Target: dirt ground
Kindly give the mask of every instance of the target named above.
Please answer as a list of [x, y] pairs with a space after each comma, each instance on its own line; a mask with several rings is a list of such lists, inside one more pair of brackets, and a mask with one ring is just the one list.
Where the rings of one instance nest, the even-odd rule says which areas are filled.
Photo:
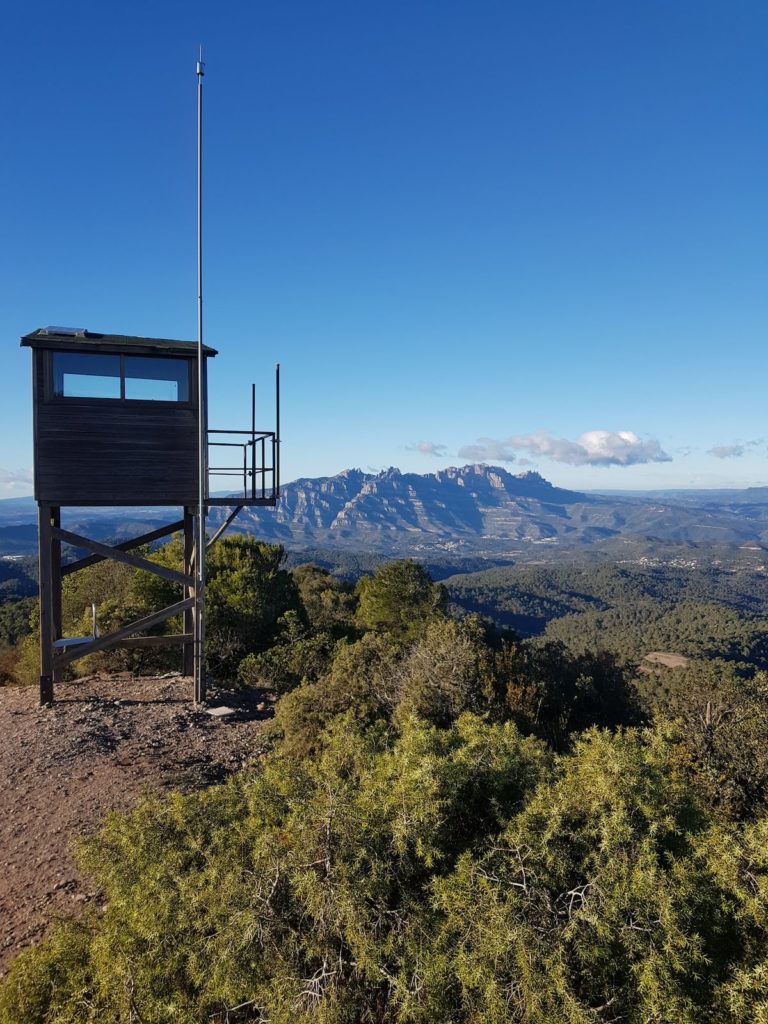
[[[690, 659], [684, 656], [670, 652], [652, 652], [644, 657], [644, 663], [649, 663], [649, 665], [659, 665], [669, 668], [673, 668], [686, 667], [689, 663]], [[645, 664], [641, 664], [640, 671], [653, 671]]]
[[192, 706], [191, 681], [172, 674], [156, 678], [136, 678], [126, 675], [96, 676], [57, 686], [54, 706], [39, 708], [35, 688], [0, 687], [0, 971], [0, 977], [14, 955], [42, 935], [49, 918], [70, 914], [98, 896], [75, 868], [69, 845], [72, 839], [95, 831], [106, 812], [131, 808], [146, 787], [188, 790], [218, 782], [261, 753], [263, 721], [271, 716], [271, 703], [261, 691], [211, 692], [208, 707], [227, 706], [236, 713], [218, 718]]

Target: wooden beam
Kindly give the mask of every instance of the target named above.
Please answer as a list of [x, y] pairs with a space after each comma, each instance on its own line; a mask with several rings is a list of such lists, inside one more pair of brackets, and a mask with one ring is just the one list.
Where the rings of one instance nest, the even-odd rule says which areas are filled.
[[117, 548], [103, 544], [59, 528], [52, 528], [52, 535], [56, 538], [77, 547], [83, 547], [106, 558], [149, 572], [185, 587], [189, 586], [193, 581], [189, 576], [175, 570], [156, 564], [138, 556], [129, 554]]
[[106, 636], [97, 638], [88, 643], [79, 645], [71, 650], [65, 650], [55, 656], [54, 661], [57, 666], [64, 665], [93, 653], [118, 645], [124, 640], [184, 611], [194, 603], [194, 599], [187, 598], [174, 604], [134, 622]]
[[[179, 531], [184, 528], [184, 520], [180, 520], [144, 534], [140, 536], [113, 546], [113, 550], [127, 551], [162, 538]], [[96, 553], [76, 561], [62, 566], [61, 571], [62, 577], [103, 561], [107, 557]]]
[[160, 647], [170, 646], [181, 643], [185, 644], [190, 643], [193, 639], [193, 634], [189, 633], [181, 633], [157, 636], [147, 636], [126, 638], [120, 642], [120, 647], [125, 648]]
[[53, 639], [53, 600], [52, 561], [53, 555], [52, 518], [53, 510], [49, 504], [38, 504], [39, 564], [40, 639], [40, 692], [39, 697], [41, 706], [51, 704], [53, 700], [53, 674], [54, 670]]
[[[62, 584], [61, 561], [61, 541], [52, 538], [51, 545], [51, 579], [52, 591], [51, 598], [52, 606], [51, 637], [53, 642], [62, 636]], [[51, 507], [51, 526], [58, 529], [61, 524], [60, 507]], [[62, 673], [54, 667], [54, 685], [62, 681]]]
[[244, 506], [238, 505], [232, 512], [207, 543], [206, 546], [206, 550], [211, 548], [231, 524], [239, 513], [241, 512]]

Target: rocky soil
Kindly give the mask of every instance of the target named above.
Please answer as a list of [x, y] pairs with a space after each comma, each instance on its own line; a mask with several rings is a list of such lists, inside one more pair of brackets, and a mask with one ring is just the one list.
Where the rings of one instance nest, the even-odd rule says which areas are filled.
[[56, 687], [56, 700], [51, 708], [39, 708], [35, 688], [0, 687], [0, 973], [17, 952], [43, 935], [48, 919], [70, 913], [99, 896], [75, 866], [70, 845], [75, 838], [93, 832], [108, 811], [130, 809], [146, 788], [190, 790], [218, 782], [261, 753], [263, 721], [271, 715], [271, 703], [261, 691], [211, 692], [208, 708], [227, 706], [235, 712], [218, 718], [192, 705], [191, 681], [173, 674], [157, 678], [134, 678], [127, 675], [95, 676]]

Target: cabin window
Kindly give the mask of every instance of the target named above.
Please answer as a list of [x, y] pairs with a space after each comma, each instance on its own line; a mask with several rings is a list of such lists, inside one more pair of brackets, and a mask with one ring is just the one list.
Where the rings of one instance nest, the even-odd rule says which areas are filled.
[[124, 359], [125, 399], [182, 402], [189, 402], [189, 364], [187, 360], [167, 358], [162, 359], [126, 356]]
[[53, 392], [55, 396], [69, 397], [106, 398], [119, 399], [121, 395], [121, 373], [120, 356], [114, 355], [67, 352], [55, 352], [53, 360]]
[[53, 397], [107, 399], [188, 403], [190, 399], [190, 363], [188, 359], [146, 357], [73, 352], [52, 352]]

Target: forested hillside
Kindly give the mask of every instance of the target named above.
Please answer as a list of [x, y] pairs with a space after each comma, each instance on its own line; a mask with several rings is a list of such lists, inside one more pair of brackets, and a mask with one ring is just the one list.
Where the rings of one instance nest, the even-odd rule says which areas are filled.
[[719, 657], [760, 667], [768, 667], [768, 576], [761, 572], [702, 566], [683, 568], [667, 565], [610, 565], [595, 566], [577, 565], [499, 568], [451, 577], [443, 582], [457, 611], [481, 614], [526, 636], [542, 635], [560, 641], [576, 652], [607, 650], [635, 663], [653, 650], [669, 650], [695, 658]]

